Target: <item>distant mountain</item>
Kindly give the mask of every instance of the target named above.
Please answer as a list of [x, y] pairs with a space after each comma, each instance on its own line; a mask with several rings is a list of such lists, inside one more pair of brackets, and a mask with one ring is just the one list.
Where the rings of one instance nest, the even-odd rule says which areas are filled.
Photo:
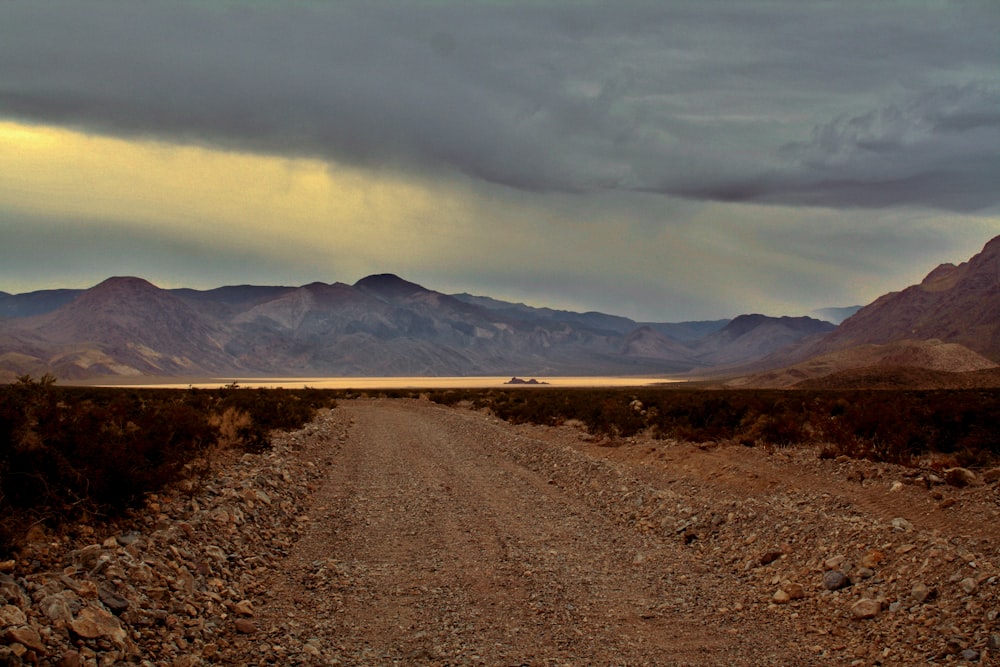
[[45, 290], [16, 295], [0, 292], [0, 317], [20, 318], [41, 314], [52, 311], [70, 302], [80, 294], [83, 290], [65, 289], [58, 289], [54, 290]]
[[836, 327], [831, 323], [807, 317], [770, 317], [758, 314], [750, 314], [737, 317], [720, 330], [697, 342], [694, 346], [698, 359], [708, 366], [740, 364], [766, 357], [782, 349], [806, 339], [833, 331]]
[[194, 306], [216, 316], [234, 316], [260, 303], [277, 298], [295, 289], [294, 287], [238, 285], [221, 287], [209, 290], [197, 290], [186, 288], [173, 289], [169, 291]]
[[491, 310], [513, 318], [552, 321], [560, 321], [571, 322], [597, 330], [602, 330], [611, 333], [625, 334], [635, 329], [638, 325], [635, 321], [628, 318], [596, 312], [580, 313], [569, 311], [533, 307], [518, 303], [511, 303], [483, 296], [477, 296], [464, 293], [452, 295], [453, 297], [467, 303]]
[[649, 325], [643, 325], [626, 335], [623, 346], [622, 353], [627, 356], [640, 359], [684, 361], [696, 366], [704, 365], [697, 357], [696, 352], [683, 343], [661, 333]]
[[662, 334], [680, 342], [688, 344], [698, 341], [711, 334], [723, 329], [732, 320], [725, 319], [721, 320], [691, 321], [676, 323], [666, 323], [644, 322], [639, 324], [646, 326]]
[[500, 312], [513, 317], [574, 322], [594, 329], [626, 334], [641, 326], [650, 328], [676, 341], [686, 343], [698, 340], [709, 334], [719, 330], [729, 323], [729, 319], [701, 321], [688, 321], [676, 323], [648, 322], [640, 322], [624, 317], [595, 312], [578, 313], [570, 311], [532, 307], [524, 304], [507, 302], [484, 296], [479, 296], [464, 293], [451, 295], [465, 302]]
[[13, 365], [10, 354], [34, 356], [32, 366], [48, 366], [58, 377], [75, 378], [90, 375], [171, 375], [220, 371], [229, 367], [229, 361], [219, 342], [221, 328], [209, 321], [182, 299], [139, 278], [118, 277], [111, 278], [80, 294], [68, 304], [42, 315], [15, 320], [0, 330], [8, 335], [0, 337], [0, 367]]
[[[210, 376], [525, 375], [678, 374], [716, 364], [750, 359], [833, 326], [806, 318], [773, 318], [757, 315], [713, 322], [645, 323], [602, 313], [578, 313], [513, 304], [482, 296], [442, 294], [388, 273], [365, 277], [354, 284], [316, 282], [298, 287], [229, 286], [210, 290], [162, 289], [138, 277], [115, 277], [85, 291], [58, 290], [21, 296], [15, 317], [0, 319], [0, 379], [10, 380], [18, 374], [51, 372], [65, 380], [108, 375]], [[9, 303], [10, 295], [1, 295], [0, 304]]]

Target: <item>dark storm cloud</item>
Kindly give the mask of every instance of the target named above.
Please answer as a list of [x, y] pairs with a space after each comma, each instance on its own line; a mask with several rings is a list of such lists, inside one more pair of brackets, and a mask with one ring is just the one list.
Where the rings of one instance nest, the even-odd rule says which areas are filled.
[[648, 191], [697, 199], [853, 207], [913, 204], [967, 211], [995, 205], [1000, 197], [991, 174], [1000, 173], [1000, 129], [997, 119], [1000, 12], [992, 1], [938, 4], [905, 1], [853, 3], [749, 2], [413, 2], [261, 3], [91, 2], [34, 0], [0, 3], [0, 115], [115, 134], [137, 135], [443, 174], [454, 172], [519, 189], [543, 192]]

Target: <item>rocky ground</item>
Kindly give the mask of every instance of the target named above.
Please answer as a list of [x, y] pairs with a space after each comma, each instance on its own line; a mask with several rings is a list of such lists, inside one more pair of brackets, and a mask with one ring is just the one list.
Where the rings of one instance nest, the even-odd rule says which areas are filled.
[[152, 498], [133, 524], [103, 533], [84, 526], [60, 539], [38, 532], [16, 562], [0, 563], [0, 665], [393, 665], [855, 665], [1000, 664], [1000, 497], [996, 472], [934, 471], [819, 457], [819, 450], [753, 448], [717, 443], [696, 444], [648, 440], [599, 441], [572, 424], [556, 427], [512, 426], [482, 413], [416, 401], [358, 399], [325, 413], [302, 431], [276, 437], [272, 451], [217, 463], [217, 473], [204, 482]]

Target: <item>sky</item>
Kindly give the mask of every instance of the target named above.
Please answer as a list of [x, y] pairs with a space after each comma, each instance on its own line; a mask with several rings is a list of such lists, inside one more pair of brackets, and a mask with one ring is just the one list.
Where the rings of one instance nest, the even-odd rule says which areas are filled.
[[618, 314], [644, 321], [719, 319], [747, 313], [802, 316], [824, 307], [860, 305], [919, 281], [940, 262], [964, 262], [1000, 231], [1000, 4], [995, 0], [352, 0], [302, 2], [292, 0], [3, 0], [0, 4], [0, 291], [15, 293], [59, 287], [89, 287], [112, 275], [138, 275], [164, 288], [352, 282], [373, 273], [392, 273], [444, 293], [468, 292], [538, 306]]

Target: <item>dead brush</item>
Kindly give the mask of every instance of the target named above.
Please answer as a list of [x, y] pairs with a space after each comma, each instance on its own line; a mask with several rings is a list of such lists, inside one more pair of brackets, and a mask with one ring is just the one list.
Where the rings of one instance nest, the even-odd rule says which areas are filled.
[[245, 435], [253, 425], [253, 420], [250, 414], [243, 410], [232, 407], [228, 407], [220, 413], [213, 413], [209, 418], [209, 424], [218, 430], [218, 438], [216, 447], [220, 450], [242, 446], [245, 440]]

